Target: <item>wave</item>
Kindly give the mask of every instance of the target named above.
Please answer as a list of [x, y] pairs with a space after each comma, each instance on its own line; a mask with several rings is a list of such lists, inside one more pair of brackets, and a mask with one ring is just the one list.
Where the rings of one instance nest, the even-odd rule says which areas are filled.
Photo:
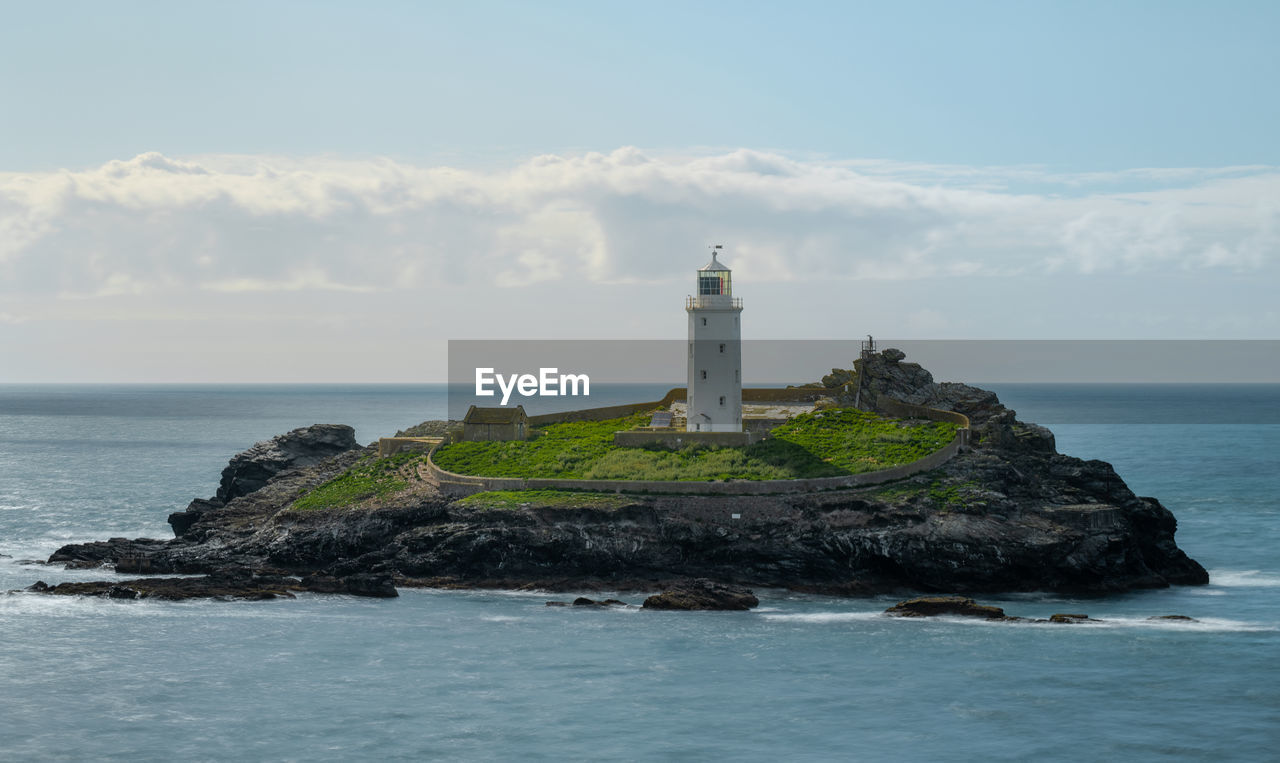
[[1179, 620], [1151, 619], [1147, 616], [1104, 616], [1097, 622], [1086, 622], [1063, 625], [1064, 628], [1136, 628], [1183, 631], [1214, 632], [1267, 632], [1280, 630], [1277, 625], [1237, 620], [1226, 618], [1197, 618], [1193, 621]]
[[1280, 587], [1280, 574], [1269, 573], [1258, 570], [1209, 570], [1211, 585], [1230, 587]]
[[1049, 627], [1056, 630], [1139, 628], [1145, 629], [1210, 632], [1257, 632], [1280, 631], [1278, 625], [1222, 618], [1197, 618], [1193, 621], [1183, 620], [1150, 619], [1150, 616], [1101, 616], [1096, 620], [1068, 624], [1048, 623], [1044, 621], [1022, 620], [1008, 621], [956, 616], [943, 616], [928, 618], [912, 618], [892, 617], [881, 612], [824, 612], [785, 614], [766, 613], [759, 616], [770, 621], [809, 623], [865, 622], [879, 620], [906, 623], [941, 622], [952, 624], [995, 627]]
[[793, 622], [824, 623], [861, 621], [873, 620], [886, 617], [883, 612], [873, 611], [871, 612], [828, 612], [784, 614], [764, 613], [759, 616], [764, 619], [772, 621]]

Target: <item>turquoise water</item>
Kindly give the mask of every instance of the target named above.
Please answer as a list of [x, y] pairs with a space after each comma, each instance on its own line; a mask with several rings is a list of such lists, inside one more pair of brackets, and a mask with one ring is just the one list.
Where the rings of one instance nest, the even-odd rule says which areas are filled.
[[[1159, 497], [1180, 518], [1179, 544], [1210, 570], [1213, 584], [1090, 600], [1030, 594], [980, 597], [1022, 616], [1084, 611], [1108, 623], [1072, 626], [895, 620], [878, 616], [891, 599], [851, 600], [761, 591], [761, 609], [748, 613], [675, 613], [547, 608], [544, 603], [567, 595], [407, 590], [391, 601], [315, 596], [266, 603], [165, 603], [0, 595], [0, 758], [11, 759], [647, 759], [1069, 759], [1274, 759], [1280, 735], [1280, 429], [1254, 413], [1280, 401], [1280, 389], [1272, 388], [1106, 388], [993, 385], [1022, 418], [1052, 425], [1063, 452], [1111, 461], [1137, 492]], [[164, 517], [196, 496], [209, 496], [228, 457], [258, 439], [318, 420], [351, 423], [364, 442], [444, 411], [441, 387], [0, 387], [0, 555], [0, 589], [105, 575], [29, 564], [63, 543], [118, 535], [168, 537]], [[1091, 400], [1124, 413], [1120, 423], [1080, 422], [1070, 413]], [[1203, 409], [1211, 399], [1222, 413], [1195, 424], [1162, 424], [1174, 410]], [[1201, 623], [1154, 623], [1144, 618], [1170, 612], [1195, 616]]]

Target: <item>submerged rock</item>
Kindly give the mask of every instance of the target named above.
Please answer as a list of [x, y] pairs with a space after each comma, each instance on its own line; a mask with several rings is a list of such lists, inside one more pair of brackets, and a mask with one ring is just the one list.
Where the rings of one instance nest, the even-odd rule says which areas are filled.
[[214, 574], [194, 577], [147, 578], [119, 581], [69, 582], [51, 586], [40, 580], [23, 590], [42, 594], [94, 596], [121, 599], [148, 599], [179, 600], [208, 598], [224, 600], [260, 600], [276, 598], [294, 598], [294, 593], [301, 591], [385, 598], [398, 596], [390, 575], [356, 574], [343, 577], [315, 574], [300, 580], [273, 572], [229, 569]]
[[1049, 615], [1048, 621], [1052, 623], [1067, 624], [1085, 622], [1102, 622], [1084, 614], [1061, 613]]
[[662, 610], [701, 610], [744, 611], [758, 606], [759, 601], [752, 591], [741, 586], [725, 584], [706, 579], [699, 579], [679, 583], [658, 594], [647, 597], [642, 608]]
[[263, 600], [277, 598], [294, 598], [292, 591], [298, 586], [284, 576], [256, 573], [240, 570], [198, 577], [158, 578], [146, 578], [122, 581], [107, 581], [67, 582], [35, 591], [49, 595], [70, 595], [95, 596], [119, 599], [141, 599], [152, 598], [172, 601], [209, 598], [224, 600]]
[[[572, 602], [572, 606], [591, 606], [596, 607], [619, 606], [628, 606], [626, 603], [616, 599], [595, 600], [585, 597], [578, 597]], [[558, 603], [548, 602], [548, 605], [553, 605]]]
[[885, 614], [898, 617], [920, 617], [953, 616], [976, 617], [990, 619], [1002, 619], [1006, 617], [1004, 610], [998, 607], [977, 604], [973, 599], [959, 596], [935, 596], [933, 597], [920, 597], [900, 602], [885, 610]]
[[369, 574], [365, 573], [338, 577], [329, 575], [315, 574], [302, 578], [300, 585], [303, 590], [318, 593], [331, 593], [380, 598], [393, 598], [398, 596], [392, 577], [386, 574]]

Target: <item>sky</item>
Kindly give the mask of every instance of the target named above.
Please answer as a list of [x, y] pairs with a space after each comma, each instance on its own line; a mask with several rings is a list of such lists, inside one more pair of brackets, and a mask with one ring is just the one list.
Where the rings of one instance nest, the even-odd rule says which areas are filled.
[[867, 334], [902, 339], [1280, 339], [1280, 97], [1280, 4], [1259, 2], [687, 3], [278, 3], [1, 3], [0, 48], [0, 382], [407, 382], [443, 380], [447, 339], [678, 339], [685, 331], [684, 299], [711, 243], [721, 243], [744, 305], [744, 336], [762, 339], [847, 339]]

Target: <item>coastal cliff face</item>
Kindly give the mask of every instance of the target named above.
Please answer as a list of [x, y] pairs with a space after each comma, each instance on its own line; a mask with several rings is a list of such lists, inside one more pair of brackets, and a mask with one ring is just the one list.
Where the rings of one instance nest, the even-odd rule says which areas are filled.
[[368, 452], [326, 427], [290, 432], [292, 446], [306, 457], [280, 458], [281, 446], [258, 445], [233, 459], [215, 498], [176, 515], [174, 540], [119, 540], [64, 546], [49, 559], [78, 566], [113, 565], [123, 573], [226, 573], [231, 570], [312, 576], [341, 591], [343, 579], [388, 578], [400, 585], [630, 589], [654, 589], [687, 577], [828, 593], [1049, 591], [1103, 592], [1208, 582], [1206, 571], [1175, 545], [1175, 517], [1155, 499], [1136, 496], [1108, 464], [1058, 454], [1049, 430], [1019, 421], [991, 392], [960, 384], [941, 384], [896, 351], [888, 350], [828, 379], [834, 398], [848, 394], [861, 373], [861, 404], [873, 407], [878, 396], [962, 412], [973, 421], [973, 444], [939, 469], [888, 485], [805, 495], [773, 496], [623, 496], [606, 505], [486, 505], [483, 499], [453, 502], [427, 486], [356, 508], [304, 512], [289, 509], [295, 498], [339, 475]]

